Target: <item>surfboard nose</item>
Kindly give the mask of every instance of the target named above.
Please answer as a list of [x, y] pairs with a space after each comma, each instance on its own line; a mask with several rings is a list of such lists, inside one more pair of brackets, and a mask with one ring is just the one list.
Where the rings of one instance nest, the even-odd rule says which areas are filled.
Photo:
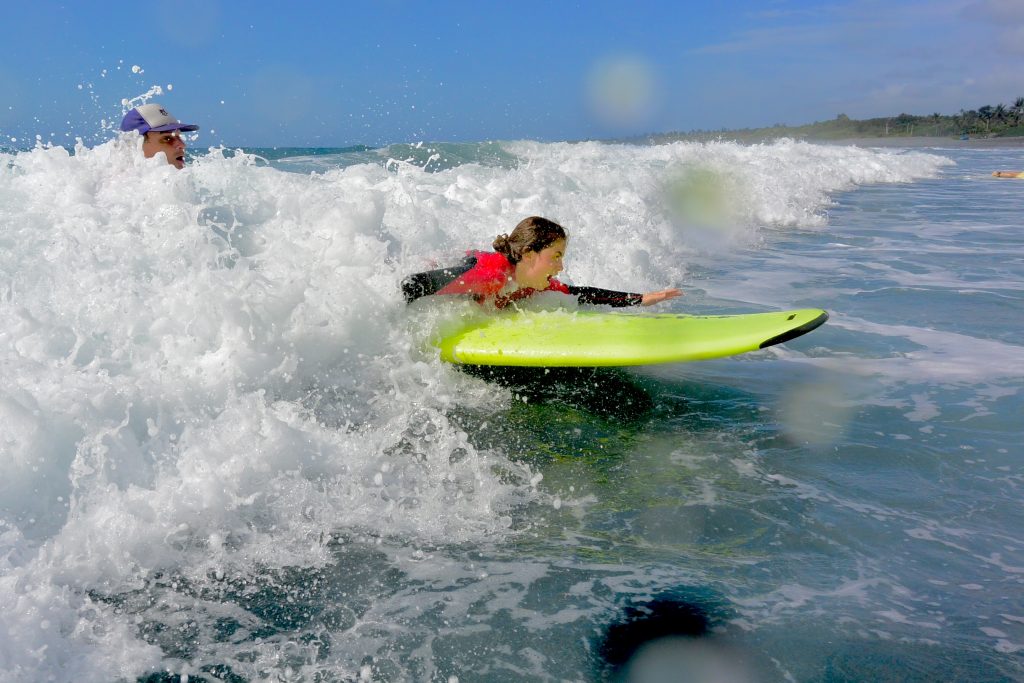
[[[760, 346], [761, 349], [788, 341], [805, 334], [819, 327], [827, 321], [830, 315], [825, 311], [821, 311], [820, 315], [808, 322], [762, 342]], [[786, 320], [794, 320], [797, 314], [793, 313]]]

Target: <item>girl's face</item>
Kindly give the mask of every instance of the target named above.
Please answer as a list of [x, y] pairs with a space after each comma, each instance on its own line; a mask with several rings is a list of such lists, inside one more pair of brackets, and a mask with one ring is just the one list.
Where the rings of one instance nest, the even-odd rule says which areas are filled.
[[561, 272], [563, 265], [563, 258], [566, 247], [566, 240], [559, 239], [548, 246], [536, 252], [528, 250], [524, 252], [520, 261], [516, 264], [514, 278], [516, 283], [521, 287], [530, 287], [534, 289], [542, 290], [548, 287], [549, 279]]

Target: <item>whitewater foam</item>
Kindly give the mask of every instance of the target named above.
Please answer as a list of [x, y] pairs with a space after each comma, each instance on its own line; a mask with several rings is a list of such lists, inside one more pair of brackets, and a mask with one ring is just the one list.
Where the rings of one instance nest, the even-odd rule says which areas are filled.
[[[508, 392], [442, 367], [424, 342], [431, 320], [410, 324], [397, 284], [403, 274], [488, 244], [526, 215], [541, 214], [563, 221], [571, 234], [568, 273], [577, 283], [631, 290], [681, 284], [689, 276], [687, 260], [705, 248], [755, 243], [768, 230], [821, 229], [833, 193], [859, 184], [902, 182], [934, 174], [949, 161], [926, 153], [897, 154], [792, 142], [750, 147], [721, 143], [658, 146], [508, 143], [482, 161], [461, 150], [463, 163], [425, 169], [407, 161], [360, 163], [313, 173], [287, 173], [247, 154], [212, 148], [179, 173], [160, 158], [143, 160], [136, 135], [91, 147], [44, 147], [0, 156], [0, 421], [5, 427], [0, 442], [0, 668], [13, 678], [61, 678], [71, 669], [83, 681], [135, 676], [171, 662], [185, 673], [187, 656], [171, 656], [141, 636], [139, 622], [177, 623], [160, 605], [125, 607], [133, 595], [167, 579], [195, 587], [196, 610], [218, 611], [200, 597], [225, 577], [253, 577], [290, 567], [315, 568], [334, 562], [330, 544], [345, 537], [406, 539], [412, 546], [485, 541], [515, 535], [517, 511], [543, 496], [532, 468], [498, 448], [477, 448], [450, 413], [507, 403]], [[666, 195], [696, 169], [709, 174], [731, 198], [723, 240], [699, 237]]]

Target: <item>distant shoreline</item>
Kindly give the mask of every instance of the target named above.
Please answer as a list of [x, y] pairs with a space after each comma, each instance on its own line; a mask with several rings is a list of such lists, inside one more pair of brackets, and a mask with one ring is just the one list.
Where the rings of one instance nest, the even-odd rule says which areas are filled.
[[940, 148], [990, 149], [999, 148], [1010, 148], [1014, 149], [1024, 147], [1024, 136], [1008, 137], [978, 138], [964, 139], [944, 137], [906, 136], [900, 137], [857, 138], [841, 139], [816, 139], [806, 138], [801, 140], [815, 144], [821, 144], [864, 147]]
[[965, 139], [943, 136], [895, 136], [873, 137], [820, 137], [804, 134], [795, 134], [789, 135], [782, 133], [757, 137], [743, 134], [738, 135], [733, 132], [725, 131], [717, 135], [704, 134], [694, 135], [669, 134], [621, 141], [636, 144], [663, 144], [677, 142], [707, 143], [712, 142], [732, 142], [743, 145], [769, 144], [785, 139], [819, 145], [894, 148], [1002, 149], [1017, 149], [1024, 148], [1024, 136], [976, 137]]

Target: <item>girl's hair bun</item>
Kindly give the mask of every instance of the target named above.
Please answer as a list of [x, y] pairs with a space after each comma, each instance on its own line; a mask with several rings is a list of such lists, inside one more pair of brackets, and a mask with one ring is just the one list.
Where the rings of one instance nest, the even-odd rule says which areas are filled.
[[508, 234], [501, 234], [493, 241], [492, 247], [495, 251], [508, 257], [510, 250]]

